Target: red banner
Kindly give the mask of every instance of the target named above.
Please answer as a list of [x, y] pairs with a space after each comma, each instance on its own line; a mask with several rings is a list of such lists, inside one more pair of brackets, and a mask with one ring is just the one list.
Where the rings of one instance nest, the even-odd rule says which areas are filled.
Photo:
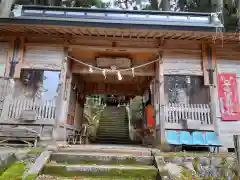
[[229, 121], [240, 120], [240, 112], [238, 98], [238, 93], [236, 79], [236, 74], [218, 74], [218, 91], [219, 101], [220, 111], [222, 116], [222, 120], [225, 121]]

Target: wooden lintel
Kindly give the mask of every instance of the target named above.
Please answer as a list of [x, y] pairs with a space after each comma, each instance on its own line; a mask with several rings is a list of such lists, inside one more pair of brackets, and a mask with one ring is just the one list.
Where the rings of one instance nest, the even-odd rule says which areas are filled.
[[122, 46], [116, 47], [101, 46], [81, 45], [69, 45], [69, 51], [71, 52], [73, 48], [75, 48], [81, 50], [98, 51], [115, 52], [146, 52], [158, 54], [160, 52], [171, 52], [173, 51], [178, 52], [176, 51], [183, 52], [193, 52], [200, 53], [201, 51], [201, 49], [197, 50], [188, 49], [184, 47], [182, 48], [173, 48], [167, 49], [163, 47], [149, 48], [131, 47], [120, 47]]
[[141, 95], [142, 93], [142, 88], [137, 88], [137, 84], [112, 84], [94, 83], [87, 83], [84, 88], [84, 93], [87, 94], [106, 94], [123, 95]]
[[[97, 74], [102, 75], [103, 73], [103, 72], [99, 70], [93, 70], [93, 72], [90, 72], [89, 69], [84, 68], [80, 69], [74, 66], [73, 65], [72, 73], [79, 74], [94, 74], [99, 75]], [[137, 70], [137, 72], [135, 69], [134, 74], [134, 76], [148, 76], [152, 77], [155, 76], [155, 72], [152, 70], [147, 70], [149, 71], [144, 70], [144, 71]], [[129, 71], [123, 71], [122, 70], [121, 75], [126, 76], [133, 76], [133, 74], [131, 70]], [[106, 74], [110, 74], [113, 75], [117, 73], [118, 72], [110, 71], [108, 72], [106, 72]]]
[[92, 46], [88, 45], [90, 46], [76, 45], [69, 45], [69, 51], [71, 51], [73, 47], [74, 48], [78, 48], [82, 50], [99, 51], [104, 51], [109, 52], [107, 51], [114, 52], [146, 52], [157, 53], [159, 52], [159, 48], [141, 48], [125, 47], [114, 47], [108, 46], [110, 47], [106, 46]]

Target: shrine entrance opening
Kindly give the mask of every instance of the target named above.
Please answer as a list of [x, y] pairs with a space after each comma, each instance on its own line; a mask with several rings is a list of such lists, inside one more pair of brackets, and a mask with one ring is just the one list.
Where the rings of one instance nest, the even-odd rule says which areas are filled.
[[[131, 117], [136, 115], [131, 113], [132, 106], [131, 105], [135, 98], [136, 97], [143, 97], [145, 92], [149, 90], [150, 85], [155, 76], [156, 65], [159, 59], [159, 54], [151, 52], [141, 52], [141, 49], [128, 50], [127, 47], [125, 50], [113, 48], [94, 47], [88, 46], [90, 47], [72, 47], [68, 57], [71, 61], [72, 79], [73, 84], [78, 90], [78, 96], [83, 105], [85, 121], [84, 118], [79, 125], [86, 123], [86, 121], [93, 121], [95, 122], [90, 124], [96, 124], [92, 141], [98, 143], [111, 143], [124, 144], [133, 143], [131, 136], [131, 129], [136, 125], [131, 123]], [[144, 111], [144, 102], [142, 100], [138, 102], [140, 105], [139, 110], [142, 114], [142, 123], [141, 127], [144, 128], [144, 114], [140, 111]]]

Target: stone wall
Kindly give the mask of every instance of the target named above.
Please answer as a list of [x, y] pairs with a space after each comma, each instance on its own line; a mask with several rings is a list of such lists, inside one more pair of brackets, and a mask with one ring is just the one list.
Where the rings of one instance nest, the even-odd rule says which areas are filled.
[[156, 156], [158, 166], [162, 179], [171, 180], [193, 180], [191, 179], [200, 180], [233, 180], [237, 179], [236, 175], [237, 171], [236, 169], [235, 154], [218, 154], [214, 155], [210, 154], [190, 154], [192, 155], [181, 153], [172, 154], [174, 153], [169, 153], [161, 156]]

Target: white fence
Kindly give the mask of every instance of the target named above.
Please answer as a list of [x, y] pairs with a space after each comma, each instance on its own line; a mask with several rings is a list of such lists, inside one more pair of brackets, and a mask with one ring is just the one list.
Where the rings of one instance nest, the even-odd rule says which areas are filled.
[[[55, 119], [56, 117], [56, 105], [55, 100], [48, 100], [42, 101], [44, 100], [23, 99], [16, 99], [18, 98], [10, 100], [10, 102], [8, 108], [8, 119], [19, 119], [23, 111], [29, 110], [31, 111], [35, 111], [37, 115], [36, 115], [37, 117], [35, 118], [43, 120], [46, 119]], [[5, 108], [7, 107], [2, 107]]]
[[169, 123], [180, 123], [181, 120], [192, 120], [201, 121], [202, 124], [212, 124], [211, 119], [211, 113], [210, 108], [208, 104], [183, 104], [169, 103], [169, 104], [164, 106], [165, 121]]

